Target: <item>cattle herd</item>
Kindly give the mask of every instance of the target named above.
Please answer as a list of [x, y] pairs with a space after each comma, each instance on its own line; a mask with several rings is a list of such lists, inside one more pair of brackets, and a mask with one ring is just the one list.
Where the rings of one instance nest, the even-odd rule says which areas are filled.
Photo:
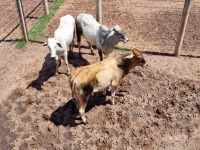
[[[93, 16], [89, 14], [80, 13], [75, 20], [73, 16], [68, 14], [60, 18], [60, 23], [58, 28], [55, 32], [53, 38], [48, 38], [48, 39], [44, 46], [48, 45], [50, 52], [50, 57], [55, 58], [56, 62], [56, 75], [58, 74], [61, 61], [61, 57], [64, 56], [64, 61], [67, 68], [66, 72], [70, 77], [70, 85], [72, 92], [72, 97], [75, 98], [75, 104], [77, 107], [80, 116], [84, 124], [88, 123], [85, 114], [85, 110], [89, 96], [96, 92], [102, 91], [105, 96], [108, 89], [111, 93], [111, 104], [115, 104], [115, 92], [120, 80], [127, 75], [129, 71], [137, 66], [141, 66], [144, 67], [146, 63], [141, 51], [135, 48], [129, 52], [121, 53], [116, 54], [108, 58], [108, 54], [112, 52], [115, 45], [116, 45], [121, 41], [125, 43], [128, 42], [128, 38], [124, 34], [123, 30], [117, 25], [110, 29], [105, 26], [100, 24], [95, 20]], [[91, 45], [95, 45], [97, 47], [100, 61], [90, 65], [80, 67], [71, 74], [68, 63], [68, 52], [67, 47], [69, 47], [69, 52], [73, 52], [74, 39], [75, 31], [76, 31], [78, 47], [79, 51], [79, 55], [81, 55], [80, 47], [81, 37], [82, 35], [86, 39], [89, 45], [92, 54], [94, 54], [94, 51]], [[103, 55], [105, 55], [104, 58], [107, 58], [103, 60]]]

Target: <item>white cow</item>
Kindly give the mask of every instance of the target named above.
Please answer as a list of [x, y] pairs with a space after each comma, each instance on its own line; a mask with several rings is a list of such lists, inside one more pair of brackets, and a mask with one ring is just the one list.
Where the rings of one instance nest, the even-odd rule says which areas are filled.
[[54, 36], [53, 38], [48, 38], [47, 43], [44, 43], [44, 46], [48, 45], [50, 52], [50, 56], [51, 58], [55, 58], [56, 62], [56, 75], [58, 74], [59, 70], [59, 66], [61, 62], [61, 57], [64, 56], [64, 61], [67, 68], [67, 72], [66, 72], [69, 76], [70, 72], [70, 71], [68, 63], [68, 55], [67, 48], [69, 45], [69, 51], [71, 51], [73, 50], [73, 46], [75, 27], [75, 20], [72, 16], [68, 14], [69, 15], [64, 16], [60, 18], [60, 23], [58, 29], [55, 31]]
[[105, 55], [107, 55], [113, 51], [113, 47], [119, 43], [121, 41], [125, 42], [124, 43], [128, 42], [128, 39], [124, 34], [123, 30], [117, 25], [113, 26], [115, 27], [111, 29], [108, 29], [105, 25], [101, 25], [96, 21], [92, 15], [82, 13], [78, 15], [76, 19], [76, 29], [78, 46], [79, 50], [79, 55], [80, 53], [80, 48], [81, 36], [83, 35], [86, 39], [90, 47], [92, 55], [94, 53], [92, 47], [92, 45], [94, 45], [98, 48], [98, 52], [100, 57], [100, 60], [103, 60], [102, 53]]

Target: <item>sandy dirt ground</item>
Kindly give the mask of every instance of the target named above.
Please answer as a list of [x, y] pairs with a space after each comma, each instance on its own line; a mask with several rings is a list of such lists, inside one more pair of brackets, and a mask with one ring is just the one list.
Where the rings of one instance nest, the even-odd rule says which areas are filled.
[[[116, 93], [116, 105], [111, 105], [101, 93], [97, 93], [90, 97], [86, 111], [89, 124], [83, 125], [77, 115], [77, 111], [72, 101], [71, 94], [68, 81], [69, 77], [65, 74], [66, 68], [62, 61], [59, 76], [54, 76], [55, 70], [55, 61], [50, 59], [49, 54], [49, 50], [40, 43], [29, 43], [24, 49], [16, 49], [17, 53], [12, 53], [12, 58], [1, 67], [0, 82], [0, 95], [1, 99], [0, 108], [0, 150], [8, 150], [12, 149], [19, 150], [35, 149], [42, 150], [72, 150], [88, 149], [93, 150], [97, 149], [102, 150], [152, 150], [156, 149], [163, 150], [200, 150], [200, 52], [200, 11], [200, 4], [195, 2], [192, 8], [192, 14], [188, 26], [181, 55], [180, 57], [174, 57], [173, 54], [179, 27], [182, 9], [184, 1], [155, 1], [126, 0], [122, 1], [118, 0], [114, 3], [107, 0], [103, 2], [110, 5], [104, 5], [103, 23], [109, 27], [119, 24], [124, 30], [130, 41], [127, 44], [119, 43], [119, 46], [131, 48], [137, 47], [143, 51], [145, 59], [148, 63], [148, 68], [137, 68], [129, 73], [126, 77], [121, 80]], [[49, 23], [42, 35], [47, 38], [52, 36], [59, 23], [59, 18], [68, 13], [72, 14], [75, 18], [78, 13], [83, 12], [94, 14], [95, 4], [88, 5], [90, 0], [81, 1], [77, 0], [67, 0], [61, 7]], [[82, 47], [83, 54], [81, 59], [78, 56], [78, 50], [75, 40], [74, 54], [69, 56], [70, 68], [73, 72], [77, 67], [90, 64], [99, 61], [97, 50], [95, 56], [91, 55], [86, 43], [83, 38]], [[121, 53], [119, 50], [112, 53]]]

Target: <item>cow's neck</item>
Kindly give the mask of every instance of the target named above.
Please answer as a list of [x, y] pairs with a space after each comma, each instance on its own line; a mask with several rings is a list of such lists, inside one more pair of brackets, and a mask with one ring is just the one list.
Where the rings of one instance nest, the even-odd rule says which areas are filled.
[[118, 65], [119, 68], [123, 70], [123, 74], [122, 77], [124, 77], [129, 73], [131, 69], [135, 68], [135, 64], [134, 64], [132, 59], [127, 59], [129, 58], [125, 59], [124, 59], [122, 64]]
[[[108, 37], [110, 38], [101, 39], [105, 41], [103, 42], [101, 47], [101, 51], [106, 55], [112, 52], [115, 45], [117, 45], [117, 43], [119, 43], [114, 40], [112, 40], [112, 36]], [[111, 33], [111, 30], [110, 30], [105, 34], [107, 34], [106, 37]]]

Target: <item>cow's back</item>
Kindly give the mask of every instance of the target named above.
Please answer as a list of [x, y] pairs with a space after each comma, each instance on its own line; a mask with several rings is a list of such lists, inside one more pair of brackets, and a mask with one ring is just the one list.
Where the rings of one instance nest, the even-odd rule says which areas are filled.
[[79, 23], [83, 25], [82, 26], [83, 28], [87, 26], [92, 24], [95, 25], [100, 25], [94, 18], [92, 15], [88, 14], [87, 14], [82, 13], [78, 15], [76, 20], [78, 24]]
[[89, 85], [93, 86], [94, 92], [96, 92], [102, 90], [108, 86], [109, 86], [113, 79], [118, 80], [122, 75], [123, 71], [118, 67], [118, 63], [121, 63], [119, 55], [115, 55], [113, 56], [108, 58], [103, 61], [99, 62], [89, 65], [80, 67], [72, 74], [70, 82], [72, 82], [69, 84], [76, 85], [76, 87], [80, 87], [82, 88], [85, 86]]
[[71, 15], [67, 15], [63, 17], [61, 17], [60, 22], [60, 24], [58, 28], [55, 32], [55, 38], [57, 41], [62, 43], [68, 45], [72, 42], [74, 34], [75, 24], [75, 20]]
[[59, 26], [67, 25], [68, 26], [74, 26], [75, 25], [75, 21], [74, 17], [68, 14], [60, 18], [60, 22]]

